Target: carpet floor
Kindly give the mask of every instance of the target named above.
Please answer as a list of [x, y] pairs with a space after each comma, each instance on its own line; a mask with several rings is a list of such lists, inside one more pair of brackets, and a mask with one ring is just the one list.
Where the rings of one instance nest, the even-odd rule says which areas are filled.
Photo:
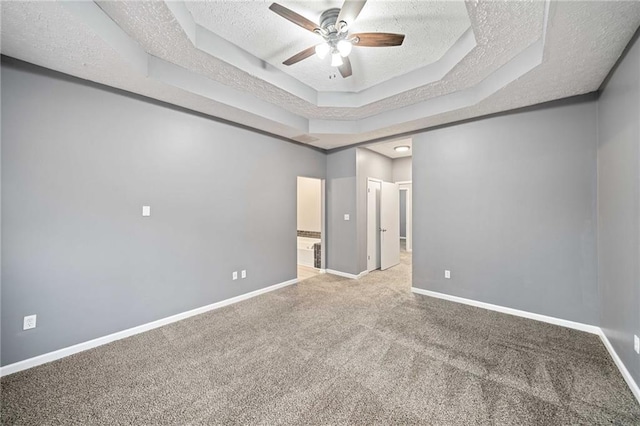
[[324, 274], [289, 287], [2, 378], [2, 424], [154, 425], [159, 424], [360, 424], [499, 425], [640, 424], [640, 407], [598, 337], [578, 331], [410, 293], [410, 254], [403, 253], [401, 264], [388, 271], [372, 273], [357, 281]]

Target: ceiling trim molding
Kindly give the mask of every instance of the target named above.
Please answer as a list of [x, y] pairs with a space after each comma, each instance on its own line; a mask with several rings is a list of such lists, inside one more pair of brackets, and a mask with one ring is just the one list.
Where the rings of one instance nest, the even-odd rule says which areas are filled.
[[374, 144], [409, 138], [418, 134], [425, 133], [448, 127], [452, 127], [464, 124], [483, 120], [539, 110], [567, 105], [574, 105], [585, 102], [590, 102], [598, 99], [599, 92], [597, 91], [587, 93], [540, 103], [505, 111], [498, 112], [446, 123], [424, 127], [414, 130], [371, 139], [351, 144], [325, 150], [326, 153], [333, 153], [352, 148], [363, 147]]
[[[480, 82], [470, 87], [358, 120], [333, 120], [309, 119], [263, 100], [250, 93], [230, 87], [192, 71], [151, 55], [146, 52], [132, 39], [94, 2], [62, 2], [66, 8], [88, 25], [138, 71], [148, 77], [224, 105], [241, 110], [286, 127], [298, 133], [316, 135], [347, 134], [358, 134], [376, 131], [399, 124], [420, 126], [419, 121], [425, 118], [475, 105], [541, 64], [543, 60], [547, 28], [549, 21], [550, 0], [545, 0], [541, 37]], [[188, 23], [180, 24], [189, 39], [197, 43], [207, 32], [216, 37], [213, 41], [222, 51], [228, 51], [228, 57], [246, 61], [254, 67], [265, 62], [205, 29], [201, 31], [182, 2], [166, 2], [170, 7], [183, 6], [173, 15]], [[455, 65], [455, 59], [466, 55], [469, 48], [477, 44], [472, 30], [468, 30], [457, 42], [464, 46], [463, 51], [445, 54], [443, 58]], [[277, 70], [279, 74], [286, 75], [281, 71]]]
[[546, 0], [545, 3], [543, 24], [541, 37], [483, 80], [474, 86], [404, 107], [359, 120], [344, 121], [336, 120], [309, 120], [309, 133], [314, 134], [353, 134], [364, 133], [378, 130], [401, 123], [405, 123], [475, 105], [509, 84], [531, 71], [543, 62], [550, 5], [550, 0]]
[[132, 39], [93, 1], [86, 2], [60, 2], [64, 7], [88, 25], [136, 70], [145, 76], [231, 107], [240, 109], [304, 133], [308, 132], [308, 120], [283, 108], [262, 100], [249, 93], [238, 90], [159, 58], [151, 55], [144, 50]]
[[0, 54], [0, 62], [3, 67], [8, 66], [28, 72], [104, 91], [133, 99], [154, 105], [192, 115], [226, 125], [283, 141], [299, 146], [305, 147], [321, 153], [327, 153], [326, 149], [297, 141], [293, 139], [264, 130], [232, 121], [168, 102], [101, 83], [85, 79], [21, 60], [13, 57]]
[[401, 75], [394, 77], [358, 92], [333, 91], [329, 92], [318, 92], [311, 87], [204, 27], [196, 23], [183, 1], [169, 1], [165, 3], [195, 48], [202, 51], [288, 92], [318, 107], [333, 107], [358, 108], [384, 99], [440, 80], [458, 63], [476, 47], [477, 43], [472, 28], [468, 28], [445, 53], [441, 58], [432, 63]]

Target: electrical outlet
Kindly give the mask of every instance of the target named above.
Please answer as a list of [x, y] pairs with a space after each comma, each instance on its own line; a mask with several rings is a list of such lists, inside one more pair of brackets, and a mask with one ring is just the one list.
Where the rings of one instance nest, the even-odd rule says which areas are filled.
[[37, 317], [34, 313], [34, 315], [25, 316], [23, 322], [23, 330], [26, 330], [36, 328], [36, 323]]
[[348, 214], [344, 214], [344, 219], [345, 221], [349, 221], [350, 219], [350, 215]]
[[142, 216], [147, 217], [151, 215], [150, 206], [143, 206], [142, 209]]
[[450, 279], [451, 277], [451, 272], [450, 270], [446, 270], [445, 269], [444, 274], [445, 279]]
[[634, 349], [636, 353], [640, 354], [640, 338], [636, 335], [634, 335]]
[[242, 270], [241, 273], [241, 277], [242, 279], [246, 278], [247, 275], [247, 271], [246, 270]]
[[232, 275], [232, 279], [235, 280], [239, 279], [238, 278], [238, 272], [236, 271], [234, 271]]

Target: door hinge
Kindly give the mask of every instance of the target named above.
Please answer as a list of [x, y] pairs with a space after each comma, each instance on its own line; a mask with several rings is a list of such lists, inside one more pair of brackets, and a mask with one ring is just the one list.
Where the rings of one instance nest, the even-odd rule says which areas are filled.
[[370, 260], [370, 256], [368, 256], [368, 260]]
[[368, 190], [368, 193], [370, 193], [370, 188], [366, 189]]

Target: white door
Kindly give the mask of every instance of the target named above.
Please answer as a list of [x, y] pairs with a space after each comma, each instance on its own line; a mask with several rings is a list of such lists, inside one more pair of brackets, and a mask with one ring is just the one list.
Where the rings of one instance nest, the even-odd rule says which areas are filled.
[[380, 232], [380, 217], [379, 213], [380, 207], [380, 199], [381, 181], [368, 180], [367, 193], [367, 270], [372, 271], [381, 267], [380, 248], [381, 233]]
[[400, 260], [400, 241], [399, 200], [399, 185], [394, 183], [382, 182], [382, 187], [380, 193], [380, 239], [381, 269], [384, 270], [389, 268], [398, 264]]

